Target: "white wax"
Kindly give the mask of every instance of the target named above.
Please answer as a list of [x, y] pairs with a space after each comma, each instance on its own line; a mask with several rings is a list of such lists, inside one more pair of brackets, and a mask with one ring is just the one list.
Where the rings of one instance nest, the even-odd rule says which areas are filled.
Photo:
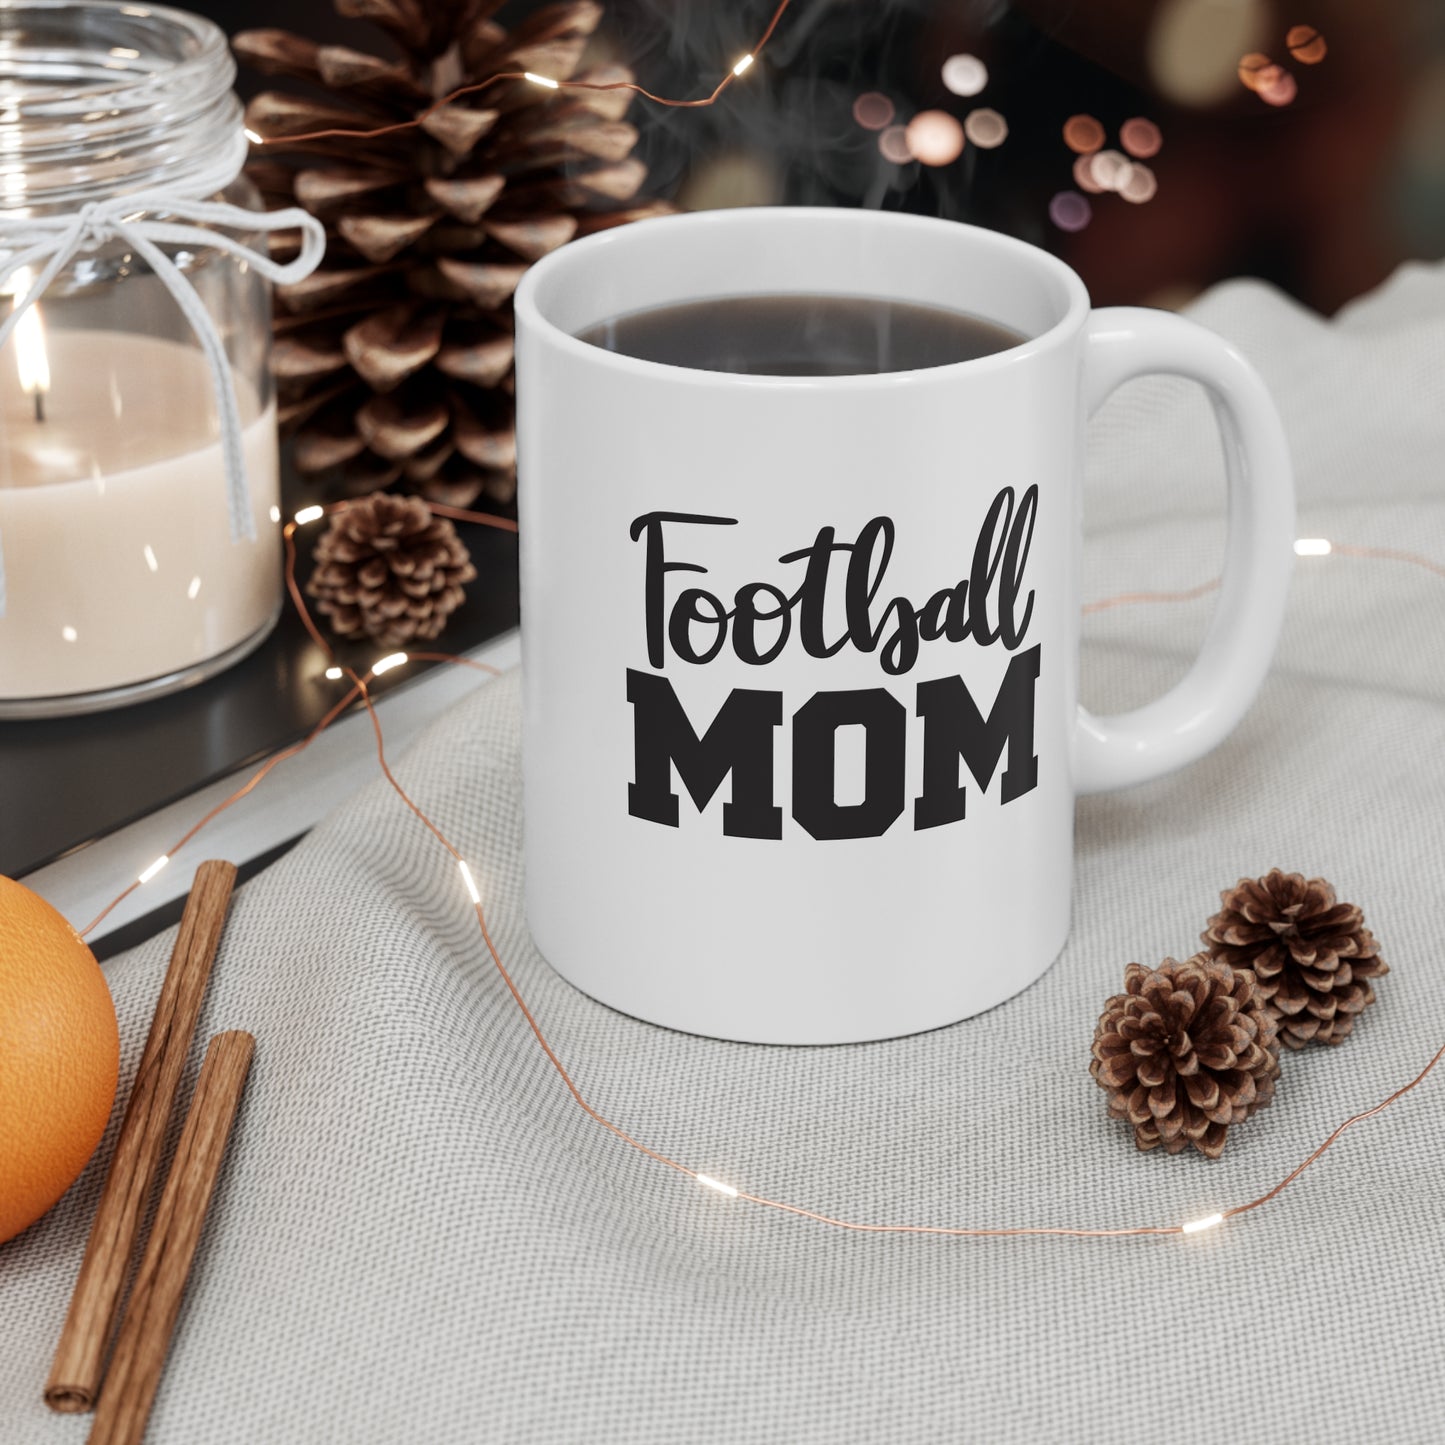
[[232, 543], [211, 373], [198, 349], [135, 334], [51, 330], [46, 337], [51, 383], [43, 422], [36, 418], [33, 399], [22, 391], [11, 346], [0, 354], [0, 533], [8, 582], [7, 614], [0, 621], [0, 700], [58, 696], [118, 687], [172, 674], [236, 646], [269, 624], [279, 601], [278, 463], [274, 404], [261, 411], [253, 389], [238, 381], [245, 455], [257, 541]]

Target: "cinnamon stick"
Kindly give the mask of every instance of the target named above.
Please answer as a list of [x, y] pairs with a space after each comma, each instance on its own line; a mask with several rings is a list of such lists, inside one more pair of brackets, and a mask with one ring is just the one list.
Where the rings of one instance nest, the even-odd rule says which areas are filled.
[[249, 1033], [234, 1031], [216, 1035], [210, 1041], [187, 1117], [124, 1317], [89, 1436], [89, 1445], [140, 1445], [154, 1401], [190, 1271], [252, 1059], [255, 1040]]
[[198, 868], [162, 987], [45, 1390], [45, 1402], [55, 1411], [75, 1413], [93, 1409], [125, 1280], [143, 1214], [149, 1200], [179, 1082], [192, 1041], [236, 877], [234, 864], [211, 860]]

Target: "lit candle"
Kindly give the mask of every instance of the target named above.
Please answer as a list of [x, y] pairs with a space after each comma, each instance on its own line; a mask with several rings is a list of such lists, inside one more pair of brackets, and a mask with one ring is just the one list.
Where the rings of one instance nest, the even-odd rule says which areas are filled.
[[173, 341], [122, 332], [45, 329], [38, 306], [30, 307], [12, 337], [16, 363], [0, 367], [0, 540], [7, 570], [8, 606], [0, 622], [0, 704], [97, 692], [171, 676], [262, 638], [276, 616], [278, 597], [278, 467], [274, 402], [262, 408], [253, 390], [238, 376], [243, 448], [257, 541], [231, 541], [225, 473], [217, 429], [214, 382], [201, 351]]

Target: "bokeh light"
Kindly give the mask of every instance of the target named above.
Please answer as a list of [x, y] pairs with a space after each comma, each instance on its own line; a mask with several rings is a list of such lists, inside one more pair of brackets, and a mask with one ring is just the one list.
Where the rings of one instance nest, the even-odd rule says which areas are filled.
[[957, 54], [947, 58], [942, 67], [942, 80], [945, 87], [955, 95], [971, 97], [980, 93], [988, 83], [988, 71], [983, 61], [970, 54]]
[[1092, 194], [1099, 194], [1105, 189], [1093, 180], [1092, 169], [1093, 155], [1080, 155], [1075, 160], [1073, 167], [1073, 176], [1076, 186], [1082, 191]]
[[1250, 52], [1240, 58], [1237, 72], [1240, 83], [1250, 90], [1256, 90], [1261, 76], [1267, 72], [1276, 68], [1268, 55], [1260, 52]]
[[1144, 204], [1155, 197], [1158, 187], [1157, 179], [1151, 167], [1136, 161], [1129, 168], [1129, 174], [1118, 188], [1119, 193], [1126, 201], [1136, 204]]
[[878, 141], [879, 150], [886, 159], [897, 164], [903, 164], [912, 160], [913, 156], [909, 146], [905, 126], [891, 125], [884, 129], [879, 136]]
[[1086, 114], [1078, 114], [1070, 117], [1064, 124], [1063, 135], [1066, 145], [1078, 154], [1086, 155], [1098, 150], [1104, 143], [1106, 135], [1103, 125], [1094, 117]]
[[1056, 227], [1067, 232], [1078, 232], [1085, 228], [1092, 218], [1092, 208], [1087, 198], [1076, 191], [1068, 190], [1057, 193], [1052, 199], [1049, 206], [1050, 219]]
[[881, 131], [892, 122], [895, 114], [895, 106], [890, 98], [878, 92], [868, 92], [858, 96], [853, 103], [852, 112], [855, 122], [862, 128], [873, 131]]
[[1271, 67], [1267, 77], [1261, 77], [1255, 91], [1264, 101], [1272, 106], [1283, 107], [1292, 103], [1297, 94], [1297, 83], [1293, 75], [1282, 67]]
[[1327, 45], [1322, 35], [1314, 26], [1302, 24], [1291, 27], [1286, 36], [1286, 43], [1294, 59], [1300, 63], [1309, 65], [1316, 64], [1323, 60], [1327, 53]]
[[956, 118], [947, 112], [935, 109], [923, 111], [914, 116], [905, 129], [906, 146], [911, 155], [923, 164], [933, 167], [945, 166], [957, 159], [965, 145], [965, 130]]
[[1162, 136], [1158, 126], [1149, 120], [1139, 116], [1125, 121], [1120, 129], [1120, 141], [1125, 152], [1138, 159], [1147, 159], [1157, 155], [1162, 147]]
[[1148, 69], [1160, 93], [1178, 104], [1205, 108], [1225, 98], [1234, 89], [1240, 55], [1258, 48], [1271, 28], [1270, 6], [1259, 0], [1161, 0], [1154, 10], [1146, 47]]
[[964, 120], [964, 133], [969, 143], [982, 149], [992, 149], [1001, 146], [1008, 136], [1008, 123], [999, 112], [991, 108], [983, 107], [971, 111]]
[[1127, 184], [1133, 167], [1128, 159], [1119, 150], [1108, 149], [1097, 152], [1090, 159], [1090, 174], [1095, 184], [1103, 191], [1119, 191]]

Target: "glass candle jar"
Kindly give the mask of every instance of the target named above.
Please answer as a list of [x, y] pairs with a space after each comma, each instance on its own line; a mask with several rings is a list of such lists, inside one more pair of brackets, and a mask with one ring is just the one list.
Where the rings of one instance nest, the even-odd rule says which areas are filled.
[[[173, 9], [100, 0], [9, 0], [0, 7], [0, 264], [24, 254], [24, 222], [75, 218], [72, 253], [32, 305], [19, 305], [43, 275], [43, 261], [25, 265], [5, 282], [0, 311], [20, 310], [0, 357], [0, 544], [6, 583], [0, 626], [0, 718], [88, 712], [159, 695], [204, 679], [253, 650], [274, 627], [281, 605], [276, 408], [269, 372], [270, 286], [245, 234], [229, 247], [195, 215], [211, 201], [255, 210], [259, 198], [240, 172], [247, 150], [228, 42], [215, 24]], [[199, 327], [146, 251], [159, 247], [205, 311]], [[220, 378], [228, 368], [236, 408], [224, 422]], [[207, 353], [198, 333], [207, 319], [225, 352]], [[109, 230], [94, 220], [101, 213], [120, 218]]]

